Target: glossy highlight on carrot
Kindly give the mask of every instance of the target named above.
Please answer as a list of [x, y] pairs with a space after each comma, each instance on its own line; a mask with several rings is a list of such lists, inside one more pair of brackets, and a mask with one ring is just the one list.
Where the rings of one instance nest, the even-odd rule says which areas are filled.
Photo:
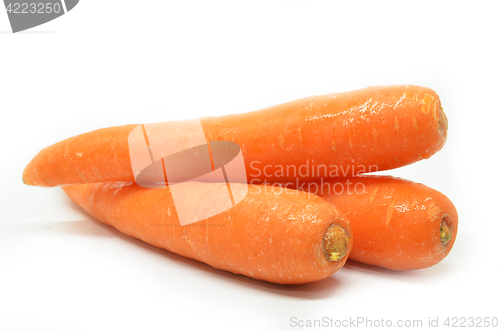
[[[348, 222], [333, 205], [314, 195], [282, 188], [240, 184], [232, 184], [231, 188], [236, 195], [238, 190], [248, 190], [246, 197], [233, 208], [204, 220], [183, 226], [179, 224], [169, 186], [165, 189], [144, 188], [132, 183], [118, 182], [62, 186], [63, 190], [73, 201], [98, 220], [115, 228], [124, 233], [156, 246], [189, 258], [204, 262], [216, 268], [270, 282], [282, 284], [302, 284], [327, 278], [343, 266], [352, 247], [351, 232]], [[226, 183], [217, 183], [186, 182], [177, 184], [181, 186], [184, 197], [195, 208], [210, 207], [201, 205], [196, 192], [226, 192]]]
[[[293, 181], [298, 175], [303, 179], [339, 176], [338, 172], [332, 174], [329, 167], [334, 166], [357, 174], [397, 168], [431, 156], [444, 146], [447, 135], [447, 119], [442, 109], [439, 97], [433, 90], [418, 86], [406, 85], [373, 87], [347, 92], [309, 97], [248, 113], [202, 118], [201, 122], [207, 141], [229, 141], [237, 143], [241, 148], [245, 162], [247, 181], [254, 184]], [[64, 140], [40, 151], [23, 171], [23, 182], [29, 185], [44, 186], [114, 181], [134, 181], [127, 142], [128, 136], [137, 124], [97, 130]], [[302, 174], [297, 173], [303, 167]]]
[[[355, 178], [342, 179], [324, 183], [316, 193], [327, 201], [333, 204], [349, 219], [355, 240], [354, 245], [349, 258], [356, 261], [395, 270], [412, 270], [425, 268], [435, 265], [446, 257], [452, 248], [457, 235], [458, 225], [458, 214], [452, 202], [443, 194], [422, 184], [415, 183], [407, 180], [386, 176], [370, 176], [366, 175]], [[317, 186], [309, 186], [317, 190]]]

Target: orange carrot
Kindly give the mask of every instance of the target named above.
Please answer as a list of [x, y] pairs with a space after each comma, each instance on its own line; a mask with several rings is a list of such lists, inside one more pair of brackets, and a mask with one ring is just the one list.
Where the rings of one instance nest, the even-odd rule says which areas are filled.
[[[352, 246], [349, 225], [333, 205], [314, 195], [281, 188], [241, 184], [231, 184], [233, 195], [248, 189], [248, 195], [232, 208], [212, 217], [183, 226], [179, 222], [171, 193], [172, 188], [160, 189], [147, 189], [131, 183], [98, 183], [63, 186], [63, 189], [70, 198], [98, 220], [114, 227], [125, 234], [138, 238], [148, 243], [184, 256], [204, 262], [216, 268], [270, 282], [284, 284], [300, 284], [327, 278], [342, 267]], [[178, 184], [182, 189], [185, 198], [193, 209], [213, 207], [203, 202], [203, 196], [208, 192], [217, 196], [226, 191], [226, 184], [187, 182]]]
[[[409, 85], [373, 87], [349, 92], [310, 97], [249, 113], [202, 118], [201, 123], [207, 141], [232, 141], [240, 146], [245, 162], [248, 183], [279, 182], [289, 182], [298, 177], [305, 179], [346, 176], [401, 167], [432, 155], [442, 148], [446, 140], [447, 130], [447, 119], [442, 109], [438, 95], [431, 89]], [[137, 125], [128, 125], [89, 132], [63, 141], [42, 150], [28, 165], [23, 174], [23, 181], [29, 185], [43, 186], [112, 181], [134, 181], [128, 146], [128, 136]]]
[[360, 177], [345, 179], [323, 183], [320, 189], [313, 184], [308, 187], [312, 193], [317, 193], [327, 201], [332, 203], [349, 219], [355, 240], [349, 259], [394, 270], [410, 270], [426, 268], [435, 265], [446, 257], [452, 248], [457, 235], [458, 219], [457, 212], [453, 204], [445, 195], [424, 185], [397, 178], [386, 176], [360, 176]]

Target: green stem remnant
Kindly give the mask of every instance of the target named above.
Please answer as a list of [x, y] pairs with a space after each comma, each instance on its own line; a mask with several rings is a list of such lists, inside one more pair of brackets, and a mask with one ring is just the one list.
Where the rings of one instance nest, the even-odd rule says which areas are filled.
[[445, 248], [450, 241], [452, 237], [452, 230], [451, 228], [446, 221], [447, 215], [444, 215], [441, 222], [440, 231], [440, 236], [443, 247], [444, 246]]
[[329, 227], [324, 237], [323, 244], [324, 253], [327, 260], [331, 262], [336, 262], [342, 259], [346, 254], [349, 241], [349, 238], [344, 229], [338, 225], [332, 223]]

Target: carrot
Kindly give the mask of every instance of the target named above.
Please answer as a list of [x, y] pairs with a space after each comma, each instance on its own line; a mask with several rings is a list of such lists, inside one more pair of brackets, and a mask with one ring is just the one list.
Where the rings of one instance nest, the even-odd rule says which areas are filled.
[[[159, 189], [144, 188], [132, 183], [98, 183], [62, 186], [65, 193], [77, 204], [100, 221], [112, 226], [126, 234], [183, 256], [204, 262], [216, 268], [279, 284], [300, 284], [327, 278], [343, 266], [352, 247], [349, 224], [333, 205], [314, 195], [281, 188], [241, 184], [230, 184], [234, 196], [248, 189], [248, 195], [232, 208], [209, 218], [183, 226], [179, 222], [170, 187]], [[226, 184], [190, 182], [176, 184], [180, 189], [189, 209], [210, 208], [214, 206], [203, 201], [203, 197], [209, 193], [219, 197], [226, 189]]]
[[452, 248], [457, 235], [458, 219], [457, 212], [452, 202], [443, 194], [424, 185], [397, 178], [386, 176], [362, 176], [323, 183], [322, 186], [310, 185], [306, 187], [311, 193], [316, 193], [327, 201], [333, 203], [349, 219], [355, 240], [353, 248], [348, 258], [356, 261], [395, 270], [412, 270], [425, 268], [435, 265], [446, 257]]
[[[266, 182], [289, 182], [298, 177], [305, 179], [346, 176], [400, 167], [434, 155], [445, 144], [447, 133], [447, 119], [442, 109], [438, 95], [431, 89], [408, 85], [373, 87], [342, 93], [310, 97], [249, 113], [201, 118], [201, 124], [207, 141], [228, 141], [237, 143], [241, 149], [245, 163], [247, 182], [257, 184]], [[43, 186], [112, 181], [135, 181], [128, 146], [128, 136], [138, 125], [128, 125], [98, 130], [70, 138], [44, 149], [28, 164], [23, 174], [23, 181], [29, 185]], [[171, 122], [171, 127], [183, 127], [182, 122]], [[173, 135], [173, 129], [165, 135]]]

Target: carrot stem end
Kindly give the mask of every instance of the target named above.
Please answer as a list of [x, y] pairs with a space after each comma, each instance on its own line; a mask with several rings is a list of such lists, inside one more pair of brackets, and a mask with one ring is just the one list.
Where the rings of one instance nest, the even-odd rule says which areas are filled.
[[451, 240], [453, 235], [451, 227], [448, 224], [448, 222], [446, 222], [446, 215], [444, 215], [441, 222], [440, 230], [440, 234], [441, 242], [444, 247], [448, 246], [447, 245]]
[[344, 229], [338, 225], [332, 223], [329, 227], [324, 237], [323, 244], [324, 252], [326, 259], [330, 262], [335, 262], [339, 261], [346, 255], [349, 242], [349, 238]]

